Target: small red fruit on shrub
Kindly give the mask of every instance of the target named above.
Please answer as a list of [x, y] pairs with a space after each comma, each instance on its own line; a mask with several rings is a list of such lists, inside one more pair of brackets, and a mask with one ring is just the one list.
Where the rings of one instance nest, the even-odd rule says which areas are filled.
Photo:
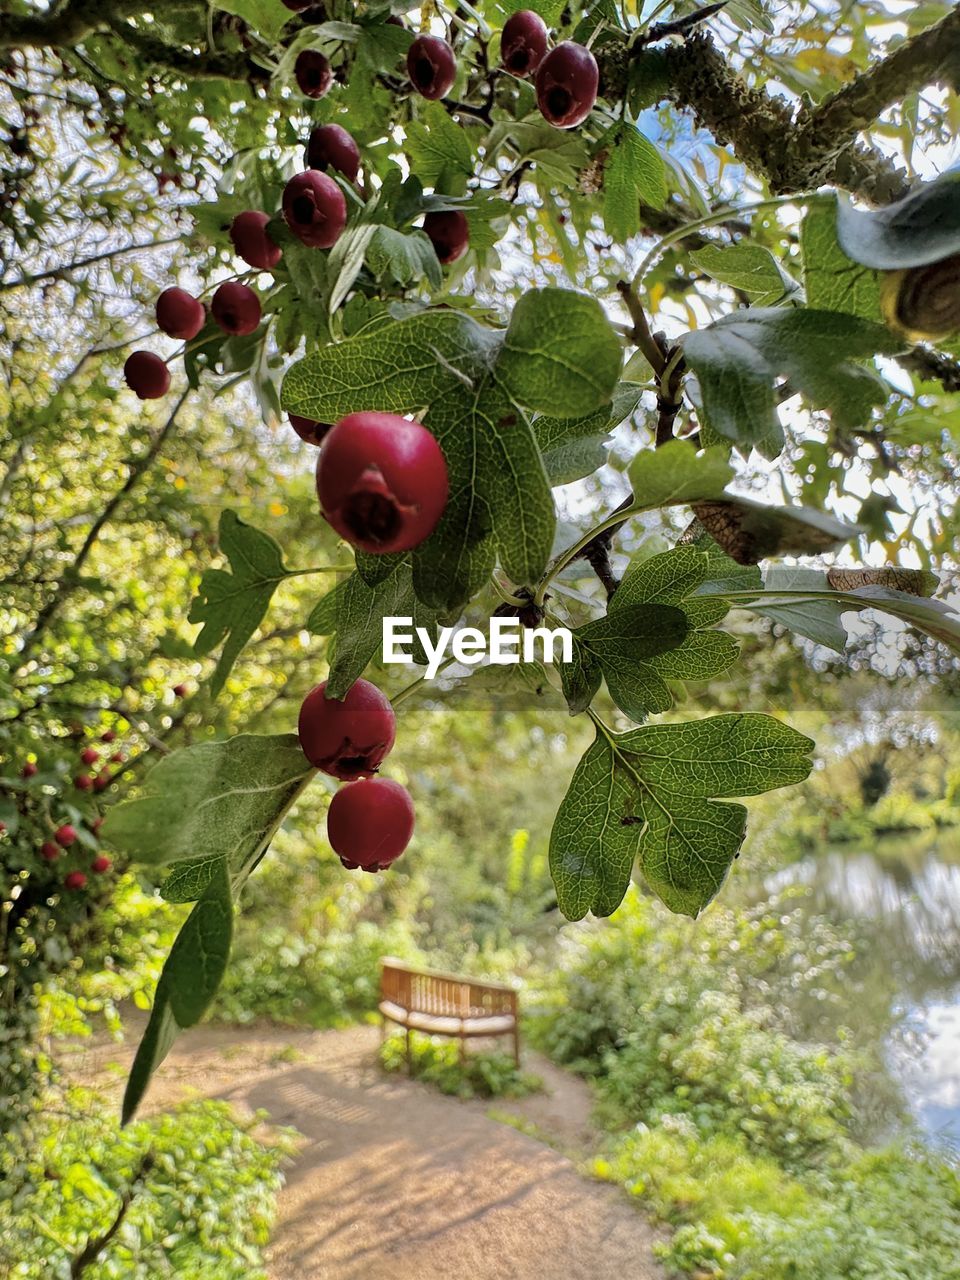
[[432, 434], [420, 424], [389, 413], [361, 412], [342, 418], [327, 435], [317, 465], [317, 489], [323, 516], [346, 541], [363, 550], [376, 554], [405, 551], [421, 544], [435, 529], [447, 503], [448, 475], [443, 453]]
[[202, 302], [183, 289], [172, 287], [163, 291], [157, 300], [156, 309], [157, 325], [162, 332], [175, 339], [192, 340], [204, 326], [206, 315]]
[[312, 132], [307, 145], [306, 160], [308, 168], [326, 171], [331, 168], [341, 173], [352, 182], [356, 180], [360, 165], [360, 153], [356, 142], [346, 129], [334, 123], [317, 126]]
[[103, 824], [104, 820], [104, 816], [99, 816], [90, 823], [91, 832], [98, 833]]
[[21, 772], [21, 777], [24, 779], [28, 779], [36, 775], [38, 771], [38, 767], [36, 763], [29, 761], [23, 765]]
[[415, 815], [412, 799], [404, 787], [389, 779], [374, 778], [348, 784], [336, 792], [330, 804], [327, 820], [327, 830], [329, 842], [345, 867], [352, 869], [359, 867], [371, 872], [385, 869], [403, 853], [413, 834]]
[[333, 179], [316, 170], [309, 170], [290, 179], [283, 193], [283, 212], [290, 229], [307, 247], [330, 248], [341, 235], [346, 224], [347, 212], [344, 195]]
[[78, 790], [88, 791], [93, 789], [94, 783], [93, 778], [87, 774], [80, 774], [75, 777], [74, 781], [74, 785]]
[[40, 851], [41, 857], [48, 862], [56, 861], [60, 856], [61, 851], [57, 844], [51, 841], [47, 841], [42, 844]]
[[171, 375], [164, 361], [155, 354], [144, 351], [136, 351], [129, 356], [124, 365], [124, 377], [127, 384], [140, 400], [159, 399], [170, 389]]
[[277, 265], [282, 256], [282, 249], [270, 239], [267, 229], [270, 219], [269, 215], [260, 211], [250, 210], [238, 214], [231, 224], [230, 237], [237, 255], [250, 266], [262, 270], [270, 270]]
[[0, 820], [0, 834], [6, 833], [7, 828], [6, 823]]
[[301, 746], [310, 764], [337, 779], [349, 781], [374, 774], [394, 745], [396, 726], [395, 716], [391, 703], [377, 687], [363, 679], [358, 679], [341, 701], [325, 697], [327, 682], [320, 683], [305, 698], [300, 709], [298, 731]]
[[115, 764], [123, 762], [125, 758], [122, 753], [118, 752], [110, 755], [110, 762]]
[[84, 764], [91, 765], [95, 763], [99, 758], [99, 752], [92, 747], [88, 747], [81, 752], [80, 759]]
[[181, 683], [173, 686], [172, 691], [176, 697], [181, 698], [187, 696], [188, 690], [186, 684]]
[[63, 824], [58, 828], [54, 834], [54, 839], [61, 847], [66, 848], [70, 847], [77, 839], [77, 833], [75, 828], [69, 824]]
[[109, 775], [105, 773], [101, 773], [94, 778], [93, 783], [93, 788], [96, 793], [100, 793], [106, 789], [111, 785], [111, 779]]
[[328, 92], [333, 82], [333, 71], [327, 58], [318, 51], [308, 49], [301, 52], [295, 61], [294, 74], [300, 91], [306, 96], [313, 99], [320, 99]]
[[103, 873], [109, 870], [112, 866], [110, 859], [103, 855], [100, 855], [92, 861], [91, 867], [94, 872]]
[[541, 61], [535, 80], [538, 105], [544, 117], [553, 125], [560, 128], [570, 128], [580, 124], [587, 118], [596, 101], [599, 81], [599, 69], [593, 54], [583, 46], [566, 40], [557, 46]]
[[306, 442], [318, 447], [332, 428], [332, 424], [317, 421], [290, 413], [288, 417], [291, 425], [299, 437]]
[[452, 263], [461, 257], [467, 250], [469, 243], [469, 226], [465, 215], [459, 211], [441, 211], [427, 214], [424, 220], [424, 230], [432, 242], [438, 258], [442, 264]]
[[74, 871], [67, 874], [64, 881], [65, 887], [70, 890], [78, 890], [84, 888], [87, 883], [87, 876], [82, 872], [78, 871]]
[[101, 736], [101, 741], [108, 744], [114, 742], [117, 736], [116, 732], [112, 730], [106, 730]]
[[520, 10], [512, 15], [505, 24], [501, 36], [501, 59], [503, 66], [515, 76], [524, 77], [537, 70], [547, 51], [548, 37], [547, 28], [539, 15], [529, 10]]
[[421, 35], [415, 39], [408, 50], [407, 59], [408, 74], [415, 89], [428, 100], [439, 100], [451, 89], [456, 77], [456, 60], [453, 50], [445, 40], [437, 36]]
[[220, 328], [229, 334], [237, 336], [244, 336], [253, 333], [261, 322], [261, 305], [257, 294], [247, 286], [236, 282], [226, 282], [219, 287], [213, 296], [211, 307], [214, 319]]

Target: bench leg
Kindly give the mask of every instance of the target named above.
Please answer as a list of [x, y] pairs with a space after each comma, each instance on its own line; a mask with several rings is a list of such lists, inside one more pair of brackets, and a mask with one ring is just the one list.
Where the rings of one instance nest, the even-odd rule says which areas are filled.
[[406, 1056], [407, 1072], [408, 1076], [412, 1076], [412, 1057], [411, 1034], [411, 1030], [408, 1026], [405, 1031], [406, 1041]]
[[514, 1025], [513, 1034], [513, 1041], [515, 1065], [519, 1070], [520, 1064], [520, 1050], [519, 1027], [518, 1023]]
[[467, 1058], [466, 1045], [466, 1037], [462, 1034], [460, 1037], [460, 1060], [461, 1066], [465, 1066]]

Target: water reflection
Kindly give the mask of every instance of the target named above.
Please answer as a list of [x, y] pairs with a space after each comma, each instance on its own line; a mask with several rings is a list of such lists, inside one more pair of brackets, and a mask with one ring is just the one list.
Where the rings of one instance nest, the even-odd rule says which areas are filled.
[[830, 1008], [806, 1012], [810, 1032], [830, 1035], [840, 1024], [851, 1027], [858, 1044], [882, 1038], [891, 1081], [862, 1081], [864, 1110], [872, 1127], [889, 1127], [897, 1109], [896, 1082], [913, 1117], [929, 1137], [960, 1149], [960, 840], [956, 831], [880, 841], [874, 849], [829, 850], [772, 874], [764, 887], [773, 892], [799, 883], [808, 887], [805, 909], [855, 933], [858, 959], [843, 990], [837, 992]]

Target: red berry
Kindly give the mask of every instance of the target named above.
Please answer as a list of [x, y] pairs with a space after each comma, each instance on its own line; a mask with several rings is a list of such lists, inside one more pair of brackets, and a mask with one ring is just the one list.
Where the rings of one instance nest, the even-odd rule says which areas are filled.
[[299, 437], [306, 442], [315, 446], [319, 446], [327, 434], [332, 428], [332, 424], [320, 422], [290, 413], [288, 417], [291, 425]]
[[261, 322], [261, 305], [257, 294], [247, 286], [236, 282], [226, 282], [217, 289], [213, 297], [211, 307], [214, 318], [220, 328], [231, 335], [243, 336], [253, 333]]
[[181, 698], [187, 696], [188, 690], [187, 685], [181, 683], [173, 686], [172, 691], [176, 697]]
[[465, 215], [459, 211], [444, 211], [428, 213], [424, 220], [424, 230], [432, 242], [440, 262], [446, 264], [454, 262], [466, 252], [469, 244], [469, 226]]
[[122, 753], [118, 752], [110, 755], [110, 763], [122, 763], [125, 759]]
[[87, 883], [87, 876], [82, 872], [78, 871], [74, 871], [67, 874], [64, 881], [65, 888], [72, 890], [78, 890], [84, 888]]
[[319, 684], [305, 698], [300, 709], [298, 731], [300, 743], [306, 757], [313, 766], [334, 777], [348, 782], [375, 773], [392, 748], [395, 740], [396, 723], [394, 711], [389, 701], [377, 687], [360, 678], [350, 688], [342, 701], [326, 698], [327, 681]]
[[249, 210], [239, 214], [234, 218], [230, 231], [230, 237], [237, 255], [250, 266], [262, 270], [272, 270], [282, 258], [282, 250], [270, 239], [267, 229], [270, 219], [269, 215], [261, 211]]
[[456, 77], [456, 60], [452, 49], [448, 43], [439, 37], [428, 35], [421, 35], [415, 39], [408, 50], [407, 59], [408, 74], [415, 89], [427, 99], [437, 100], [445, 96], [452, 86]]
[[104, 816], [99, 816], [90, 823], [91, 832], [98, 833], [103, 824], [104, 820]]
[[112, 866], [110, 859], [103, 855], [100, 855], [92, 861], [91, 867], [94, 872], [103, 873], [109, 870]]
[[439, 446], [429, 431], [420, 424], [389, 413], [361, 412], [342, 418], [327, 435], [317, 465], [317, 489], [323, 516], [347, 542], [373, 554], [405, 551], [419, 545], [433, 532], [444, 510], [448, 494], [447, 466]]
[[112, 730], [106, 730], [101, 736], [101, 741], [108, 744], [114, 742], [117, 736], [116, 732]]
[[548, 37], [547, 28], [539, 15], [529, 10], [520, 10], [512, 15], [505, 24], [501, 36], [501, 60], [504, 67], [517, 77], [524, 77], [537, 70], [547, 51]]
[[160, 294], [156, 306], [156, 317], [158, 326], [162, 332], [175, 339], [192, 340], [205, 325], [206, 313], [202, 302], [183, 289], [174, 287], [167, 289]]
[[75, 828], [69, 824], [64, 824], [58, 828], [54, 834], [54, 838], [59, 845], [64, 848], [68, 848], [74, 843], [77, 838], [77, 833]]
[[306, 96], [315, 99], [322, 98], [329, 90], [333, 82], [333, 71], [327, 58], [319, 51], [307, 49], [302, 51], [297, 57], [294, 68], [294, 75], [301, 92]]
[[409, 842], [414, 830], [415, 814], [412, 799], [404, 787], [389, 779], [375, 778], [351, 783], [339, 789], [330, 803], [327, 820], [327, 833], [330, 844], [348, 869], [359, 867], [371, 872], [385, 869], [402, 854]]
[[282, 2], [290, 11], [299, 12], [309, 7], [317, 1], [315, 0], [282, 0]]
[[88, 747], [81, 752], [80, 759], [84, 764], [91, 765], [95, 763], [99, 758], [99, 752], [92, 747]]
[[7, 828], [6, 823], [0, 820], [0, 834], [6, 833]]
[[329, 248], [337, 241], [345, 227], [347, 215], [346, 203], [343, 193], [333, 179], [316, 170], [309, 170], [290, 179], [283, 193], [283, 212], [290, 229], [308, 247]]
[[78, 790], [88, 791], [93, 789], [94, 783], [93, 778], [87, 774], [80, 774], [75, 777], [74, 781], [74, 785]]
[[593, 54], [583, 46], [566, 40], [549, 52], [540, 64], [535, 80], [538, 105], [544, 117], [553, 125], [560, 128], [570, 128], [582, 123], [590, 113], [596, 100], [599, 81], [599, 69]]
[[111, 785], [111, 779], [109, 774], [101, 773], [94, 778], [93, 783], [93, 788], [95, 792], [99, 793], [105, 790]]
[[47, 841], [42, 844], [40, 851], [41, 857], [48, 862], [56, 861], [60, 856], [61, 851], [57, 844], [51, 841]]
[[124, 377], [127, 384], [141, 400], [156, 399], [161, 398], [169, 390], [171, 379], [169, 370], [163, 360], [155, 354], [144, 351], [136, 351], [129, 356], [124, 365]]
[[37, 774], [38, 770], [37, 764], [31, 761], [27, 761], [23, 766], [21, 770], [21, 777], [25, 779], [29, 779]]
[[357, 178], [360, 164], [360, 154], [358, 146], [352, 136], [340, 125], [331, 123], [318, 126], [313, 129], [308, 142], [306, 154], [306, 163], [309, 168], [325, 171], [331, 168], [342, 173], [351, 182]]

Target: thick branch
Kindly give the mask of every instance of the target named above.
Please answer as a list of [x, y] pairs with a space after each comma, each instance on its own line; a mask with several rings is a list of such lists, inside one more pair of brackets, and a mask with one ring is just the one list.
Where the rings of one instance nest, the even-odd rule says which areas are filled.
[[897, 357], [897, 361], [903, 368], [925, 380], [940, 382], [946, 392], [953, 393], [960, 392], [960, 361], [948, 355], [923, 347], [917, 347], [907, 354]]
[[926, 85], [943, 81], [956, 91], [960, 91], [960, 6], [940, 21], [903, 44], [891, 54], [822, 102], [811, 114], [806, 130], [814, 145], [825, 148], [850, 138], [870, 125], [889, 107]]

